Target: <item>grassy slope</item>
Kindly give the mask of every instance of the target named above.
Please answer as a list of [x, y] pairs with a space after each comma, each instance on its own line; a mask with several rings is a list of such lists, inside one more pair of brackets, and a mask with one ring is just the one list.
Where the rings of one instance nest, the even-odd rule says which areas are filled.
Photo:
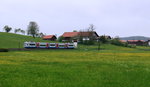
[[44, 42], [45, 41], [40, 38], [36, 38], [34, 39], [33, 37], [22, 35], [17, 34], [9, 33], [0, 32], [0, 48], [19, 48], [19, 43], [21, 48], [23, 47], [23, 43], [26, 41], [33, 41], [40, 42], [40, 41]]
[[[19, 43], [21, 48], [23, 47], [23, 43], [26, 41], [30, 41], [41, 42], [48, 42], [44, 40], [43, 40], [40, 38], [34, 38], [30, 36], [21, 35], [17, 34], [11, 33], [0, 32], [0, 48], [19, 48]], [[111, 45], [103, 45], [102, 44], [101, 49], [113, 50], [117, 50], [120, 49], [120, 47]], [[97, 48], [97, 46], [84, 46], [80, 45], [78, 50], [81, 50], [79, 49], [84, 50], [96, 50]], [[126, 50], [130, 50], [128, 49], [132, 50], [133, 49], [122, 47], [121, 46], [122, 49]]]

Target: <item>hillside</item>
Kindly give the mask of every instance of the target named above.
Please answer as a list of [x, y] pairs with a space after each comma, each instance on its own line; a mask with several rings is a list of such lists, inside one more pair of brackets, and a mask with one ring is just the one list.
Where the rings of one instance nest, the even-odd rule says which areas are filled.
[[[0, 48], [23, 48], [23, 44], [25, 41], [29, 41], [42, 42], [51, 42], [49, 41], [43, 40], [40, 38], [34, 38], [30, 36], [16, 34], [12, 33], [8, 33], [0, 32]], [[133, 51], [137, 50], [133, 48], [122, 47], [109, 44], [101, 44], [101, 47], [100, 48], [105, 51], [115, 52], [117, 51], [121, 52], [124, 51], [122, 52], [127, 51]], [[85, 45], [78, 45], [78, 51], [88, 51], [93, 50], [91, 51], [96, 50], [97, 50], [98, 46], [96, 45], [91, 46]], [[141, 49], [145, 49], [145, 48], [141, 48]], [[146, 48], [146, 49], [150, 49], [148, 48]]]
[[119, 39], [124, 40], [145, 40], [146, 41], [150, 39], [150, 37], [138, 36], [132, 36], [130, 37], [122, 37]]
[[23, 47], [23, 43], [26, 41], [32, 41], [41, 42], [45, 42], [47, 41], [40, 39], [42, 38], [34, 38], [30, 36], [21, 35], [17, 34], [11, 33], [0, 32], [0, 48], [22, 48]]

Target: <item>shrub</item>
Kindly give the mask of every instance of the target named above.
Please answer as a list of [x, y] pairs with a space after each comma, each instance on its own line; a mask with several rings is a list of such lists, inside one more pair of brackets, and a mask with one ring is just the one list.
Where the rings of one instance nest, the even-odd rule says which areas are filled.
[[0, 52], [8, 52], [9, 50], [5, 48], [0, 48]]
[[127, 48], [128, 47], [133, 48], [136, 48], [136, 45], [128, 44]]
[[111, 44], [119, 46], [125, 46], [125, 44], [120, 41], [121, 40], [114, 38], [116, 39], [111, 40]]
[[116, 39], [111, 40], [111, 44], [119, 46], [122, 46], [132, 48], [136, 48], [136, 45], [133, 45], [126, 43], [121, 42], [119, 39], [115, 38]]
[[58, 38], [59, 43], [60, 42], [63, 42], [61, 41], [65, 38], [61, 36]]
[[98, 39], [103, 43], [109, 43], [111, 41], [107, 38], [105, 37], [107, 36], [102, 36]]
[[87, 45], [94, 45], [95, 42], [91, 40], [86, 40], [82, 42], [82, 44]]

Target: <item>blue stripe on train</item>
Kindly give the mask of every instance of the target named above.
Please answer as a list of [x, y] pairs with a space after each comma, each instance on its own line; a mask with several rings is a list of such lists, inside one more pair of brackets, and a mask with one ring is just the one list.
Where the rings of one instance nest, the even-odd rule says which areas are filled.
[[48, 47], [51, 48], [58, 48], [56, 47]]
[[49, 48], [47, 47], [37, 47], [40, 48]]
[[24, 47], [27, 48], [38, 48], [36, 47]]
[[69, 47], [67, 48], [71, 48], [71, 49], [75, 47]]

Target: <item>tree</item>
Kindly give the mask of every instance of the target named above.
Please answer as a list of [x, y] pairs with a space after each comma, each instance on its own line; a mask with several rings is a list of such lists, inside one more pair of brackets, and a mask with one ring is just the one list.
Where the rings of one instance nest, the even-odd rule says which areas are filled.
[[15, 28], [14, 33], [17, 33], [18, 31], [18, 29], [16, 29]]
[[98, 50], [100, 50], [101, 42], [100, 38], [98, 38]]
[[94, 34], [95, 26], [92, 24], [89, 25], [91, 26], [87, 29], [87, 33], [88, 31], [90, 35], [88, 36], [90, 36], [89, 39], [88, 43], [89, 45], [93, 45], [95, 41], [95, 36], [92, 34]]
[[73, 32], [77, 32], [77, 30], [73, 30]]
[[39, 33], [39, 37], [43, 37], [45, 35], [42, 33], [43, 32]]
[[99, 40], [103, 43], [108, 43], [110, 40], [106, 37], [108, 36], [103, 35], [99, 37]]
[[89, 32], [93, 31], [92, 32], [95, 30], [95, 26], [92, 24], [90, 24], [90, 27], [88, 29]]
[[20, 30], [21, 33], [25, 35], [25, 31], [24, 30]]
[[61, 36], [58, 38], [59, 43], [60, 42], [63, 42], [61, 41], [65, 38]]
[[23, 34], [25, 34], [25, 31], [19, 28], [14, 30], [15, 33], [19, 32]]
[[115, 38], [111, 40], [111, 44], [119, 46], [124, 46], [124, 43], [121, 42], [119, 38], [120, 37], [115, 37]]
[[[81, 44], [85, 44], [85, 45], [93, 45], [95, 41], [96, 38], [95, 37], [93, 34], [96, 32], [94, 30], [95, 30], [95, 26], [93, 24], [90, 24], [90, 26], [87, 29], [78, 31], [81, 33], [79, 34], [79, 43], [81, 43]], [[85, 40], [84, 38], [86, 38]], [[88, 34], [88, 37], [87, 34]], [[88, 39], [87, 39], [88, 38]], [[84, 40], [83, 39], [84, 39]]]
[[81, 30], [78, 32], [80, 32], [79, 35], [79, 43], [82, 44], [83, 44], [83, 32], [85, 31]]
[[9, 32], [13, 29], [7, 25], [6, 26], [5, 25], [3, 29], [6, 30], [4, 31], [8, 33]]
[[15, 29], [14, 32], [16, 33], [21, 31], [21, 29], [19, 28], [17, 29]]
[[35, 37], [38, 33], [39, 32], [39, 28], [37, 24], [38, 23], [31, 21], [33, 22], [30, 22], [28, 26], [27, 33], [28, 35], [32, 35], [33, 37], [34, 39]]

